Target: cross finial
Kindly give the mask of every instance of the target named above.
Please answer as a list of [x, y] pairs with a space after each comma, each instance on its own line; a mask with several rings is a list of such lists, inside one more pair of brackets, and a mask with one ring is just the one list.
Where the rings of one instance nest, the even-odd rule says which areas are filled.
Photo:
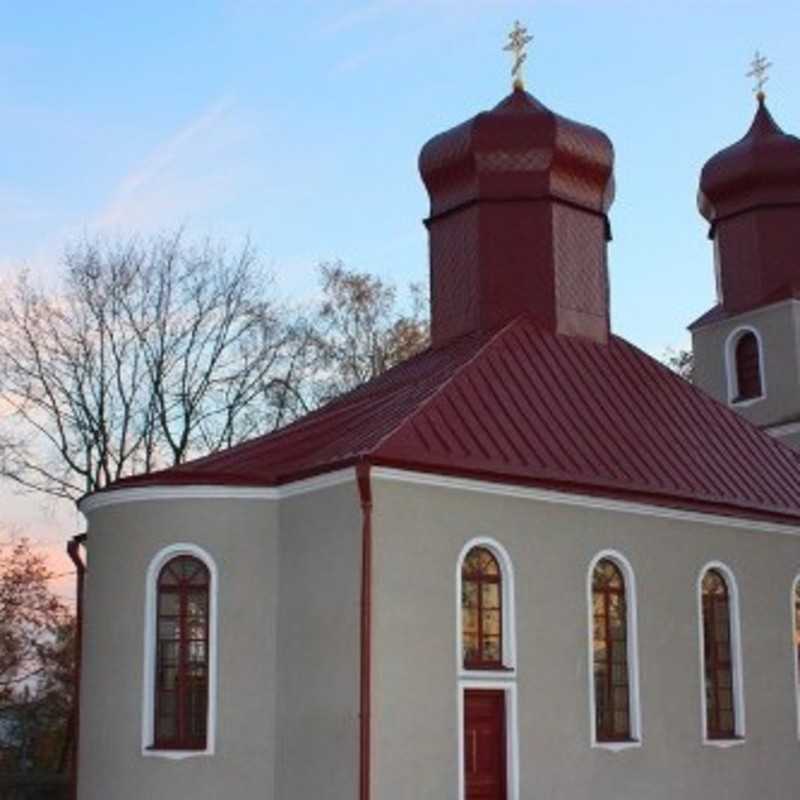
[[533, 36], [528, 34], [527, 28], [517, 20], [508, 36], [509, 41], [503, 49], [513, 53], [514, 57], [514, 62], [511, 70], [513, 81], [513, 87], [516, 89], [523, 89], [524, 87], [522, 67], [527, 57], [526, 47], [533, 40]]
[[768, 71], [772, 66], [771, 62], [757, 50], [751, 65], [751, 70], [747, 73], [747, 77], [755, 78], [755, 84], [754, 91], [758, 100], [762, 102], [765, 98], [764, 86], [769, 79]]

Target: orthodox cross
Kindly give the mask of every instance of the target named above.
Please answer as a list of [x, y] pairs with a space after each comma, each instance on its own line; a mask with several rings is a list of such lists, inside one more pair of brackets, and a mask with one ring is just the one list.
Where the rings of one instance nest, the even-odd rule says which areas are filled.
[[755, 78], [755, 86], [754, 91], [758, 99], [761, 100], [765, 99], [764, 87], [769, 78], [768, 71], [772, 66], [771, 62], [757, 50], [751, 65], [751, 70], [747, 73], [747, 77]]
[[508, 44], [502, 49], [513, 53], [514, 59], [514, 63], [512, 69], [513, 85], [515, 89], [524, 89], [522, 66], [527, 58], [526, 47], [533, 40], [533, 36], [528, 34], [526, 26], [521, 26], [519, 21], [515, 21], [514, 26], [508, 37]]

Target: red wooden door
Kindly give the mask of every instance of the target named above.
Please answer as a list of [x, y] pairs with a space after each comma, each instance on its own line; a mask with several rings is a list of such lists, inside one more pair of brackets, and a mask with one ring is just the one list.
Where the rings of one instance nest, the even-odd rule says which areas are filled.
[[501, 690], [466, 690], [464, 700], [464, 764], [466, 800], [506, 800], [505, 692]]

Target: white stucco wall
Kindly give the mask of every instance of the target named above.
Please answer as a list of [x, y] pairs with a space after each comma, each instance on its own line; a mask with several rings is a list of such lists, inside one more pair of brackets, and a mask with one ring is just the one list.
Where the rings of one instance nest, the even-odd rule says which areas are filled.
[[[373, 483], [372, 797], [376, 800], [458, 800], [459, 755], [456, 570], [459, 553], [473, 537], [491, 537], [509, 553], [515, 575], [519, 797], [540, 800], [654, 800], [707, 798], [787, 800], [800, 794], [800, 765], [789, 603], [792, 582], [800, 571], [800, 536], [709, 522], [547, 502], [541, 499], [390, 480], [379, 470]], [[82, 732], [80, 800], [192, 797], [201, 800], [293, 800], [317, 797], [346, 800], [357, 798], [359, 607], [361, 513], [354, 480], [280, 500], [201, 500], [143, 501], [98, 509], [90, 514]], [[174, 761], [142, 755], [140, 738], [145, 571], [155, 552], [176, 541], [195, 543], [213, 555], [219, 570], [219, 707], [215, 755]], [[628, 559], [637, 580], [643, 746], [617, 753], [591, 748], [586, 579], [592, 557], [609, 548]], [[723, 561], [735, 574], [741, 599], [746, 742], [725, 750], [703, 744], [697, 598], [697, 572], [709, 561]]]
[[[79, 799], [87, 800], [135, 800], [183, 797], [201, 800], [266, 800], [314, 796], [354, 797], [357, 774], [358, 720], [358, 615], [361, 514], [353, 482], [286, 499], [203, 499], [141, 500], [101, 508], [89, 513], [88, 566], [85, 625]], [[141, 734], [146, 569], [159, 550], [176, 542], [196, 544], [210, 554], [218, 567], [218, 707], [214, 754], [177, 760], [142, 753]]]
[[[517, 689], [520, 798], [543, 800], [692, 800], [706, 798], [787, 800], [800, 794], [800, 745], [798, 741], [789, 603], [792, 581], [800, 570], [800, 537], [680, 520], [547, 503], [536, 500], [377, 480], [375, 485], [373, 663], [373, 798], [457, 800], [458, 747], [457, 669], [455, 643], [457, 600], [454, 588], [457, 560], [464, 543], [476, 536], [491, 536], [509, 552], [515, 572], [517, 620]], [[642, 747], [619, 752], [592, 749], [590, 728], [586, 572], [595, 553], [609, 548], [620, 552], [630, 561], [637, 581], [642, 720]], [[725, 562], [736, 575], [741, 601], [747, 741], [728, 750], [702, 744], [697, 581], [699, 569], [713, 559]]]

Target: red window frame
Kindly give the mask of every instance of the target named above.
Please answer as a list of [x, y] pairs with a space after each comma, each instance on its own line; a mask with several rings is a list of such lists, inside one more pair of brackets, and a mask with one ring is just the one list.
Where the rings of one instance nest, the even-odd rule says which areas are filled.
[[736, 739], [736, 712], [734, 690], [734, 663], [732, 649], [732, 634], [730, 596], [727, 579], [719, 570], [710, 569], [703, 575], [702, 590], [704, 671], [706, 699], [706, 737], [713, 740]]
[[595, 719], [595, 735], [598, 742], [615, 742], [632, 741], [630, 695], [630, 669], [628, 647], [628, 620], [626, 586], [623, 572], [613, 560], [605, 558], [599, 561], [595, 566], [592, 577], [593, 647], [593, 668]]
[[[462, 661], [465, 669], [474, 670], [505, 670], [503, 659], [503, 598], [502, 571], [498, 559], [487, 547], [477, 546], [469, 551], [462, 564], [462, 621], [468, 612], [475, 611], [477, 629], [468, 629], [462, 624]], [[489, 614], [497, 615], [497, 633], [487, 633]], [[485, 656], [491, 641], [496, 642], [497, 659]], [[494, 594], [496, 598], [496, 605], [486, 605], [486, 594]], [[468, 642], [474, 635], [474, 646], [468, 646]], [[485, 593], [484, 588], [495, 587]]]
[[737, 391], [736, 402], [759, 398], [762, 394], [762, 388], [760, 356], [757, 338], [753, 332], [747, 331], [738, 338], [735, 348], [735, 363], [737, 382]]
[[204, 750], [207, 745], [209, 694], [209, 626], [210, 574], [206, 565], [194, 556], [180, 555], [167, 562], [160, 571], [157, 584], [157, 600], [154, 723], [154, 750]]

